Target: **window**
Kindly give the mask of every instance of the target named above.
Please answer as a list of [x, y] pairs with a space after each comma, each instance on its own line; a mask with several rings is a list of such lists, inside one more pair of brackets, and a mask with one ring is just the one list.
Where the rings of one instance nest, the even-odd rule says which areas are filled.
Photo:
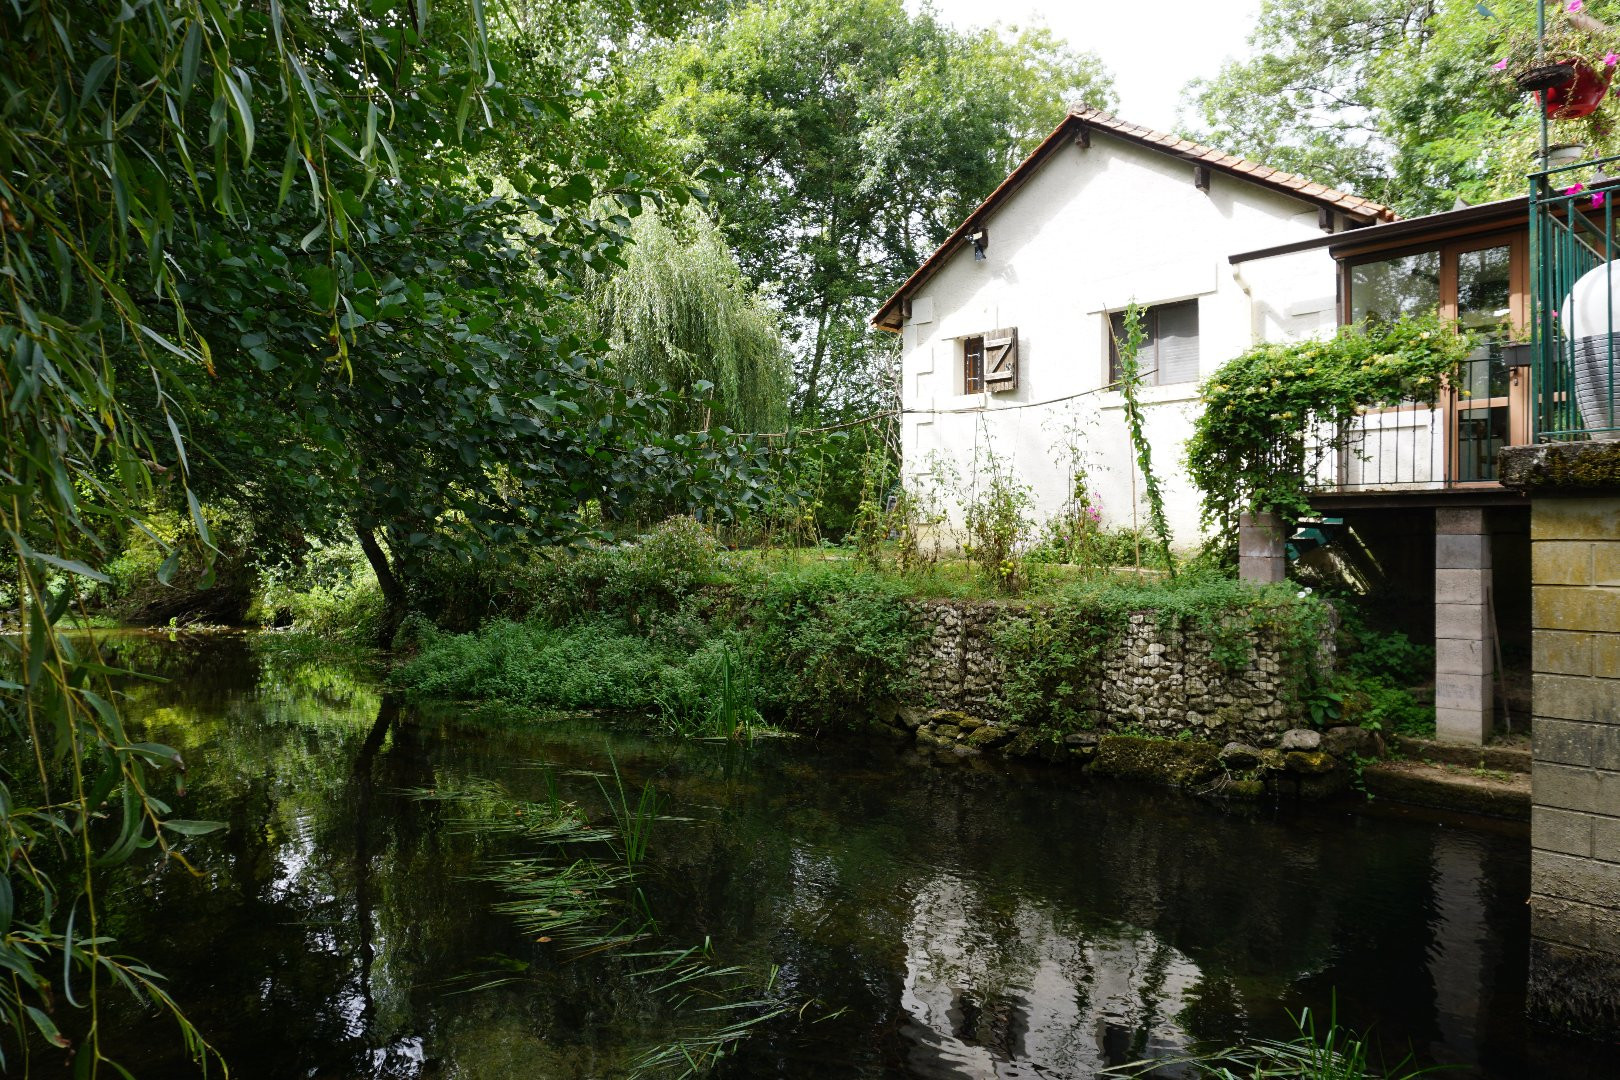
[[984, 339], [981, 335], [964, 339], [963, 364], [963, 394], [978, 393], [984, 389]]
[[[1142, 312], [1142, 328], [1146, 334], [1137, 357], [1143, 383], [1151, 386], [1195, 381], [1199, 376], [1198, 300], [1146, 307]], [[1109, 382], [1117, 382], [1120, 377], [1118, 344], [1125, 336], [1125, 312], [1110, 313], [1109, 358]]]

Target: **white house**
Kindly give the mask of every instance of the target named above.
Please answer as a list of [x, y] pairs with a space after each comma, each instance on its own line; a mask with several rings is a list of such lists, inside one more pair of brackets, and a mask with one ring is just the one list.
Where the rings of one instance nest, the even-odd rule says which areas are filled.
[[908, 486], [924, 486], [932, 465], [943, 464], [961, 478], [960, 496], [991, 461], [1032, 488], [1037, 517], [1049, 518], [1063, 509], [1071, 489], [1071, 461], [1078, 455], [1106, 527], [1145, 525], [1146, 517], [1118, 391], [1113, 390], [1110, 322], [1131, 302], [1144, 306], [1149, 337], [1141, 355], [1145, 425], [1176, 545], [1189, 548], [1199, 541], [1199, 496], [1181, 464], [1202, 378], [1258, 341], [1327, 333], [1340, 321], [1335, 259], [1321, 246], [1234, 264], [1232, 254], [1289, 245], [1395, 218], [1387, 207], [1187, 141], [1130, 124], [1097, 110], [1077, 107], [877, 311], [873, 324], [903, 334], [903, 455]]

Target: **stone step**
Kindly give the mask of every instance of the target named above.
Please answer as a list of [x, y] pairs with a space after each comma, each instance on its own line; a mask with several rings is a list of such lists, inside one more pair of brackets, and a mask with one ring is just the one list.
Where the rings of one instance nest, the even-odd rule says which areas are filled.
[[1504, 772], [1529, 774], [1531, 770], [1531, 752], [1529, 746], [1501, 745], [1475, 746], [1441, 742], [1407, 736], [1400, 736], [1392, 740], [1392, 749], [1404, 758], [1415, 761], [1427, 761], [1469, 769], [1480, 768]]

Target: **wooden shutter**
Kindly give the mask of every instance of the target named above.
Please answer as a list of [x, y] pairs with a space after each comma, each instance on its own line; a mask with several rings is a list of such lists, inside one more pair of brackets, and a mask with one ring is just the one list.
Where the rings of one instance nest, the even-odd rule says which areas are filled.
[[984, 381], [986, 388], [993, 392], [1001, 392], [1016, 389], [1018, 382], [1018, 347], [1017, 328], [999, 328], [984, 336]]

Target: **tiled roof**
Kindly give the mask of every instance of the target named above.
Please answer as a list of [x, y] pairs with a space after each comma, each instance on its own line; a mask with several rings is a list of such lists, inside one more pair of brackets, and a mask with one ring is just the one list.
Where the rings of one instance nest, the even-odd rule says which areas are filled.
[[1000, 202], [1015, 192], [1058, 146], [1092, 128], [1196, 164], [1206, 165], [1242, 179], [1345, 214], [1367, 225], [1396, 219], [1394, 211], [1384, 205], [1343, 192], [1301, 176], [1254, 163], [1204, 145], [1127, 122], [1096, 108], [1074, 106], [1063, 121], [962, 223], [883, 304], [871, 319], [874, 325], [889, 329], [900, 328], [899, 303], [934, 273], [946, 256], [956, 250]]
[[1339, 191], [1329, 186], [1298, 175], [1255, 163], [1196, 142], [1129, 123], [1101, 110], [1081, 106], [1070, 110], [1069, 117], [1089, 126], [1115, 134], [1140, 144], [1164, 150], [1184, 159], [1209, 165], [1259, 184], [1277, 189], [1373, 222], [1392, 221], [1397, 216], [1389, 207], [1361, 197]]

